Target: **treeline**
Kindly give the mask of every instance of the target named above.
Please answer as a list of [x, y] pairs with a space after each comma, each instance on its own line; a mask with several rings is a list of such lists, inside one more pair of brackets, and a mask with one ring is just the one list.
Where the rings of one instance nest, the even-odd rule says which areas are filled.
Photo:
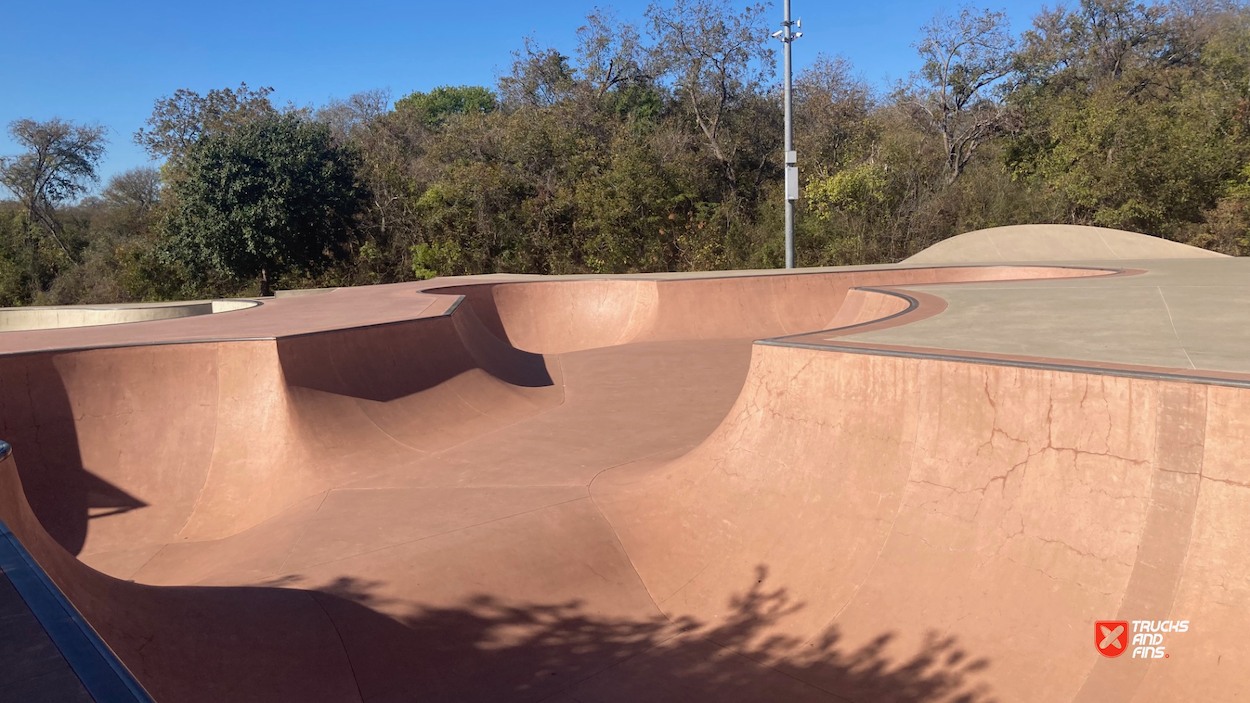
[[[255, 294], [265, 288], [354, 285], [483, 272], [602, 273], [780, 266], [782, 259], [782, 115], [771, 27], [775, 13], [760, 5], [739, 10], [720, 0], [677, 0], [652, 6], [636, 25], [596, 9], [579, 31], [572, 56], [527, 41], [495, 87], [447, 86], [393, 100], [385, 91], [365, 92], [315, 108], [275, 106], [266, 87], [179, 92], [156, 101], [152, 116], [134, 139], [164, 165], [122, 173], [88, 198], [105, 145], [103, 129], [58, 121], [15, 121], [9, 130], [28, 151], [0, 162], [0, 180], [15, 198], [0, 204], [0, 304], [126, 301]], [[1143, 4], [1122, 0], [1084, 0], [1074, 7], [1042, 11], [1023, 35], [1011, 35], [1004, 14], [971, 8], [937, 17], [917, 34], [919, 72], [887, 90], [875, 90], [845, 58], [822, 57], [796, 78], [795, 138], [804, 181], [795, 224], [800, 266], [894, 262], [947, 237], [980, 227], [1037, 222], [1092, 224], [1143, 232], [1232, 254], [1250, 254], [1250, 13], [1243, 4], [1196, 0]]]

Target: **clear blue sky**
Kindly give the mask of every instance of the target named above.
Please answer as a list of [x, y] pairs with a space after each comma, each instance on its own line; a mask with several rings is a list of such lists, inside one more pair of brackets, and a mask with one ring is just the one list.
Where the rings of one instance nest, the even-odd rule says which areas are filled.
[[[55, 116], [107, 126], [110, 140], [101, 175], [106, 177], [149, 161], [131, 137], [151, 112], [153, 100], [184, 87], [201, 92], [246, 82], [253, 87], [272, 86], [276, 103], [315, 104], [370, 88], [390, 88], [395, 97], [445, 84], [494, 84], [495, 77], [510, 65], [510, 53], [531, 33], [541, 42], [571, 53], [577, 28], [594, 5], [612, 6], [623, 20], [641, 20], [647, 1], [594, 2], [586, 0], [394, 2], [371, 0], [332, 3], [319, 0], [226, 0], [212, 3], [76, 0], [29, 2], [13, 0], [0, 8], [0, 126], [23, 116], [41, 120]], [[794, 44], [797, 69], [821, 52], [846, 56], [867, 80], [881, 87], [917, 68], [913, 44], [919, 28], [939, 10], [956, 10], [961, 4], [897, 0], [870, 2], [831, 2], [827, 0], [793, 0], [794, 15], [803, 19], [804, 37]], [[1012, 0], [984, 6], [1007, 11], [1017, 32], [1026, 28], [1042, 1]], [[0, 139], [0, 156], [18, 151], [6, 132]], [[777, 1], [770, 12], [780, 21], [781, 5]]]

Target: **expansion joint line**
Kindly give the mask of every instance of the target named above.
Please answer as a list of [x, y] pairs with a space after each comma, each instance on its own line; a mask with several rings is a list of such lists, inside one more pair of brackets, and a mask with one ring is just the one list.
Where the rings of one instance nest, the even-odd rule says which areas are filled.
[[318, 600], [316, 592], [310, 591], [308, 593], [309, 597], [325, 615], [327, 619], [334, 631], [349, 667], [357, 693], [359, 700], [363, 702], [365, 700], [360, 685], [359, 678], [356, 672], [351, 656], [336, 622], [322, 603]]

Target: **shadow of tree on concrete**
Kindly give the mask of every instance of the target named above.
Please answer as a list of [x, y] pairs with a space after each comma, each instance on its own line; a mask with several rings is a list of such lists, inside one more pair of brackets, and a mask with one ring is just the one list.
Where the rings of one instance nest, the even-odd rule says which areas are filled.
[[990, 663], [965, 651], [953, 637], [927, 632], [920, 650], [905, 659], [891, 659], [887, 653], [897, 635], [886, 632], [865, 644], [849, 646], [835, 625], [809, 641], [768, 632], [781, 619], [805, 608], [784, 589], [766, 586], [767, 569], [760, 566], [749, 588], [729, 602], [724, 619], [706, 624], [692, 618], [642, 617], [597, 612], [580, 600], [551, 603], [516, 602], [489, 595], [474, 595], [449, 605], [421, 605], [380, 596], [384, 584], [349, 577], [318, 585], [300, 583], [300, 577], [286, 577], [268, 585], [305, 586], [334, 623], [364, 701], [540, 701], [590, 703], [613, 701], [810, 701], [991, 703], [989, 687], [978, 679]]

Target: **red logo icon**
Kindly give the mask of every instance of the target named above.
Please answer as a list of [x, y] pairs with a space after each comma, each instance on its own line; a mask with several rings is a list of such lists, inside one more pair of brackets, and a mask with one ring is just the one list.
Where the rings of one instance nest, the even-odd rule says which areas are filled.
[[1129, 623], [1125, 621], [1097, 621], [1095, 625], [1095, 644], [1099, 653], [1106, 657], [1114, 658], [1119, 656], [1125, 652], [1128, 644]]

